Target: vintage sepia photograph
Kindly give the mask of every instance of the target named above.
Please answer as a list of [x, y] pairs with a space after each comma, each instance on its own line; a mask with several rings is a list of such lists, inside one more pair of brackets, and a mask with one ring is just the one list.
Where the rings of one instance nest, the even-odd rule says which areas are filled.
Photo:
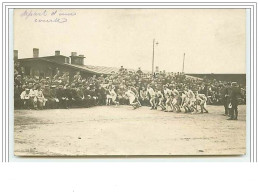
[[108, 9], [13, 9], [13, 25], [14, 103], [14, 155], [23, 157], [36, 156], [50, 157], [77, 156], [173, 156], [242, 155], [246, 154], [246, 39], [246, 9]]

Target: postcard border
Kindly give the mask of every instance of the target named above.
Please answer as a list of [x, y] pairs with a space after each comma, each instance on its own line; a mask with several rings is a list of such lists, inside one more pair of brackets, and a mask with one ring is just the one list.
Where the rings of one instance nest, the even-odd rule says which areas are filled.
[[[140, 7], [169, 6], [169, 9], [182, 9], [180, 7], [190, 7], [195, 6], [195, 9], [219, 9], [217, 8], [207, 8], [212, 6], [226, 7], [230, 6], [234, 9], [249, 9], [250, 11], [250, 60], [250, 98], [247, 93], [247, 99], [250, 99], [250, 148], [249, 147], [250, 162], [257, 162], [257, 90], [257, 20], [257, 2], [222, 2], [218, 3], [212, 2], [193, 2], [189, 3], [185, 2], [104, 2], [106, 3], [98, 2], [89, 2], [85, 3], [79, 2], [68, 2], [64, 3], [56, 2], [47, 3], [41, 2], [2, 2], [2, 26], [3, 30], [2, 35], [2, 81], [2, 108], [2, 133], [1, 162], [9, 162], [10, 158], [10, 153], [9, 148], [11, 139], [9, 133], [11, 120], [9, 120], [10, 116], [10, 90], [9, 86], [11, 80], [10, 73], [10, 65], [12, 64], [10, 48], [9, 35], [10, 22], [9, 11], [15, 8], [24, 8], [28, 7], [39, 8], [53, 8], [70, 6], [71, 7], [82, 6], [89, 8], [101, 6], [111, 9], [117, 6], [124, 7], [128, 6], [135, 7]], [[200, 158], [205, 156], [195, 156], [195, 158]], [[140, 156], [137, 158], [147, 158], [144, 156]], [[230, 9], [228, 8], [218, 8], [221, 9]], [[167, 156], [163, 156], [163, 158], [168, 158]], [[76, 158], [77, 161], [82, 158]], [[52, 159], [56, 161], [56, 157]], [[192, 158], [190, 155], [187, 158]], [[186, 158], [182, 156], [179, 158]], [[177, 6], [178, 8], [172, 8]], [[212, 158], [210, 155], [208, 158]], [[104, 156], [99, 158], [105, 158]]]

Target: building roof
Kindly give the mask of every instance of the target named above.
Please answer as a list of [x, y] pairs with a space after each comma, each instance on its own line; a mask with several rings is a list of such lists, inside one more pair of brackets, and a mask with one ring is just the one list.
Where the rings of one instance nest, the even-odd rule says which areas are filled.
[[[53, 60], [49, 59], [45, 57], [41, 57], [37, 58], [27, 58], [19, 59], [19, 61], [32, 61], [37, 60], [44, 61], [56, 64], [58, 65], [70, 67], [78, 70], [83, 71], [89, 72], [95, 74], [111, 74], [113, 71], [116, 72], [120, 69], [119, 68], [111, 67], [100, 66], [86, 65], [81, 65], [66, 63], [60, 63]], [[64, 57], [66, 57], [65, 55]]]
[[[70, 67], [79, 71], [83, 71], [88, 72], [94, 74], [100, 75], [102, 74], [107, 75], [112, 73], [113, 72], [118, 72], [119, 70], [119, 68], [113, 67], [100, 66], [86, 65], [81, 65], [66, 63], [60, 63], [55, 61], [48, 58], [42, 57], [38, 57], [40, 58], [27, 58], [19, 59], [20, 61], [24, 61], [39, 60], [48, 62], [56, 64], [63, 66], [65, 66]], [[202, 80], [204, 79], [197, 77], [195, 77], [197, 76], [186, 75], [187, 78]], [[152, 73], [149, 71], [142, 71], [146, 73]], [[133, 69], [127, 69], [130, 71], [136, 71]], [[64, 57], [66, 57], [65, 55]]]
[[118, 72], [119, 70], [119, 68], [113, 67], [97, 66], [89, 65], [85, 65], [88, 70], [91, 70], [101, 74], [111, 74], [113, 72]]

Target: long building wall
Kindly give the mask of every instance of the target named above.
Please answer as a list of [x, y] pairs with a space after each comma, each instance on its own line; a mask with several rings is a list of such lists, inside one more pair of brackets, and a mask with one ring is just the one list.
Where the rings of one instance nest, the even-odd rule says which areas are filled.
[[246, 74], [186, 74], [188, 75], [197, 77], [202, 78], [206, 77], [206, 78], [210, 79], [214, 79], [222, 81], [233, 82], [238, 82], [239, 84], [246, 85]]

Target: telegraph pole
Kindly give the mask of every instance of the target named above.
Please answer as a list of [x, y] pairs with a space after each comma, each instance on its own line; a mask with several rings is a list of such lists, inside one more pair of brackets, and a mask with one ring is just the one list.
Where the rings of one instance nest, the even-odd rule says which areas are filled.
[[155, 50], [154, 52], [155, 48], [155, 44], [157, 45], [160, 43], [157, 42], [155, 43], [155, 39], [153, 39], [153, 49], [152, 62], [152, 74], [154, 74], [154, 56], [155, 52], [154, 54]]
[[152, 62], [152, 76], [154, 73], [154, 51], [155, 39], [153, 39], [153, 49]]
[[184, 64], [185, 58], [185, 54], [184, 52], [183, 59], [183, 64], [182, 71], [184, 74]]

